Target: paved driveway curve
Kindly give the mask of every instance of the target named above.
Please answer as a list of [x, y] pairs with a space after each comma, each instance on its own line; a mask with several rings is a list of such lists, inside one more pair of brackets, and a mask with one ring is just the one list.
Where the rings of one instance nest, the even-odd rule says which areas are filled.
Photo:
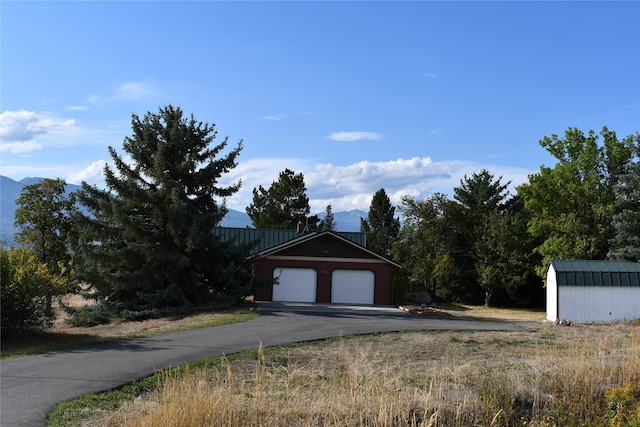
[[208, 358], [235, 353], [262, 345], [266, 347], [287, 343], [366, 333], [411, 330], [523, 330], [517, 326], [507, 323], [495, 323], [417, 316], [389, 307], [372, 307], [311, 304], [259, 303], [261, 316], [248, 322], [171, 333], [68, 350], [4, 360], [0, 362], [0, 427], [44, 426], [46, 414], [59, 402], [76, 398], [84, 394], [103, 391], [144, 378], [160, 370]]

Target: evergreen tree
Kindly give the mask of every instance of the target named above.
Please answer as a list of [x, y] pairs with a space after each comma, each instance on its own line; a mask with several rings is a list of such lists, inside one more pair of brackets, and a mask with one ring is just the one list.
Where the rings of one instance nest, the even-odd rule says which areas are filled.
[[307, 218], [310, 211], [309, 200], [306, 194], [306, 187], [304, 181], [304, 177], [302, 173], [295, 174], [292, 170], [286, 169], [279, 174], [278, 180], [273, 182], [267, 190], [261, 186], [253, 189], [253, 202], [245, 209], [256, 228], [294, 229], [301, 222], [314, 230], [318, 221], [317, 216]]
[[614, 235], [610, 242], [611, 246], [608, 256], [611, 259], [626, 260], [640, 262], [640, 134], [636, 134], [635, 138], [634, 157], [629, 159], [625, 167], [624, 173], [620, 175], [619, 183], [615, 187], [616, 198], [614, 205], [615, 212], [612, 218], [612, 222], [614, 230]]
[[229, 197], [238, 191], [240, 183], [224, 187], [216, 185], [221, 176], [236, 166], [236, 159], [242, 150], [242, 141], [226, 155], [219, 157], [228, 142], [228, 138], [213, 146], [217, 133], [214, 125], [197, 121], [193, 116], [185, 118], [181, 109], [166, 105], [155, 114], [149, 112], [141, 120], [136, 114], [132, 115], [132, 136], [124, 139], [123, 148], [130, 159], [125, 160], [114, 148], [108, 147], [116, 169], [105, 166], [105, 190], [83, 183], [78, 200], [89, 210], [89, 215], [79, 214], [76, 220], [78, 235], [73, 244], [79, 276], [92, 286], [92, 297], [111, 313], [127, 313], [131, 316], [145, 316], [161, 310], [181, 310], [233, 302], [251, 292], [251, 281], [243, 252], [221, 242], [211, 231], [226, 214], [226, 207], [215, 199]]
[[325, 215], [320, 225], [320, 230], [323, 231], [334, 231], [336, 228], [336, 224], [334, 220], [334, 216], [332, 212], [332, 206], [328, 205], [326, 209]]
[[488, 170], [484, 169], [478, 173], [474, 173], [469, 177], [465, 176], [458, 187], [454, 188], [454, 198], [467, 210], [467, 214], [471, 216], [475, 219], [484, 217], [489, 213], [497, 209], [502, 210], [506, 209], [505, 201], [508, 196], [507, 188], [510, 183], [502, 184], [501, 182], [502, 176], [497, 179]]
[[472, 268], [469, 275], [476, 278], [484, 292], [484, 304], [489, 307], [493, 293], [504, 284], [504, 276], [505, 272], [501, 270], [501, 261], [505, 254], [499, 251], [499, 246], [494, 239], [506, 239], [503, 216], [508, 207], [506, 201], [508, 194], [506, 190], [509, 184], [501, 184], [501, 177], [497, 179], [487, 170], [482, 170], [480, 173], [475, 173], [470, 177], [465, 176], [458, 187], [454, 188], [454, 197], [464, 209], [465, 219], [462, 225], [467, 242], [467, 253], [471, 256]]
[[70, 257], [67, 250], [66, 241], [72, 230], [72, 214], [76, 209], [73, 195], [66, 195], [65, 191], [66, 183], [61, 179], [45, 179], [38, 183], [25, 186], [16, 202], [18, 206], [15, 213], [15, 225], [22, 229], [15, 234], [16, 242], [31, 248], [40, 263], [46, 264], [51, 273], [56, 274], [60, 271], [58, 263], [62, 262], [66, 263]]
[[383, 188], [374, 193], [367, 218], [361, 218], [361, 231], [365, 233], [366, 238], [367, 248], [374, 252], [386, 257], [391, 257], [391, 249], [393, 241], [397, 238], [400, 231], [400, 219], [395, 217], [395, 209]]

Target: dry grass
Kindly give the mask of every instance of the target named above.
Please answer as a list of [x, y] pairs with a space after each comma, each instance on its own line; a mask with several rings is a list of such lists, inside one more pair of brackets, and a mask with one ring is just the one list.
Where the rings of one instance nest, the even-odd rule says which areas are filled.
[[[640, 381], [640, 326], [631, 324], [556, 326], [536, 321], [526, 332], [413, 332], [354, 337], [302, 345], [261, 350], [257, 355], [180, 373], [164, 373], [158, 391], [135, 399], [91, 425], [112, 426], [455, 426], [577, 426], [588, 425], [627, 426], [640, 425], [640, 388], [634, 388]], [[606, 405], [607, 393], [630, 385], [631, 403], [617, 396]]]
[[[52, 326], [44, 331], [35, 332], [9, 336], [2, 335], [2, 344], [0, 351], [0, 358], [14, 357], [84, 346], [107, 341], [147, 336], [159, 333], [212, 326], [220, 324], [246, 320], [257, 316], [257, 308], [251, 301], [214, 312], [196, 313], [138, 321], [122, 322], [115, 322], [89, 327], [83, 327], [71, 326], [64, 321], [69, 317], [63, 310], [58, 309], [58, 315]], [[77, 295], [64, 296], [65, 304], [72, 306], [81, 306], [88, 303]]]
[[[248, 304], [244, 307], [236, 306], [216, 312], [194, 313], [176, 316], [151, 319], [139, 321], [115, 322], [88, 327], [81, 327], [71, 326], [64, 322], [68, 316], [61, 310], [54, 324], [46, 332], [84, 335], [92, 335], [105, 339], [123, 339], [132, 337], [152, 335], [158, 333], [202, 327], [234, 314], [245, 313], [256, 310], [253, 304]], [[65, 304], [72, 306], [81, 306], [88, 303], [76, 294], [65, 297]]]

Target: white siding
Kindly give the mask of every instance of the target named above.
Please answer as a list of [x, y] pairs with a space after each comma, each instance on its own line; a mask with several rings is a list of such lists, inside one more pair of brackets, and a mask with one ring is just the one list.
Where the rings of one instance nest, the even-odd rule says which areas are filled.
[[317, 273], [315, 269], [301, 268], [275, 268], [273, 272], [273, 277], [278, 280], [273, 286], [272, 301], [294, 302], [316, 302], [317, 284]]
[[556, 276], [555, 271], [552, 266], [550, 266], [547, 274], [546, 287], [546, 302], [547, 320], [555, 322], [562, 319], [558, 319], [558, 298], [558, 290]]
[[[640, 319], [640, 287], [587, 286], [559, 286], [558, 291], [558, 297], [560, 302], [557, 315], [558, 320], [568, 320], [580, 323], [605, 322]], [[549, 313], [549, 305], [546, 312]]]
[[374, 271], [364, 270], [343, 270], [337, 269], [332, 272], [331, 293], [331, 303], [374, 304], [375, 276]]

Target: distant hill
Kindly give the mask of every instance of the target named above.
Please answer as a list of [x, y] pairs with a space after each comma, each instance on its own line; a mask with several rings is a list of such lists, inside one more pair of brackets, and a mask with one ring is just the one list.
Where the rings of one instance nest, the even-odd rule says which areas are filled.
[[[345, 211], [333, 212], [334, 217], [334, 221], [336, 224], [336, 231], [355, 232], [359, 232], [361, 224], [361, 218], [366, 218], [368, 214], [364, 211], [360, 210], [351, 210], [349, 211]], [[325, 215], [325, 212], [318, 214], [320, 219], [324, 219]]]
[[[28, 177], [18, 181], [12, 179], [4, 176], [0, 176], [0, 241], [10, 244], [14, 242], [13, 234], [19, 230], [14, 226], [15, 210], [17, 209], [16, 200], [20, 196], [23, 186], [34, 184], [41, 182], [44, 178], [40, 178]], [[69, 193], [79, 190], [81, 188], [79, 185], [67, 184], [66, 192]]]
[[[15, 213], [17, 206], [15, 202], [19, 196], [24, 186], [33, 184], [41, 181], [45, 178], [36, 178], [28, 177], [18, 181], [12, 179], [4, 176], [0, 176], [0, 240], [6, 243], [14, 243], [13, 235], [18, 230], [13, 226]], [[368, 216], [366, 212], [359, 210], [350, 210], [352, 211], [334, 212], [334, 221], [337, 226], [337, 231], [360, 231], [360, 218]], [[230, 209], [227, 214], [221, 222], [221, 226], [240, 228], [253, 227], [252, 221], [245, 212]], [[67, 184], [67, 192], [77, 191], [81, 188], [79, 185]], [[325, 212], [318, 214], [319, 218], [324, 218]]]
[[[360, 232], [360, 219], [367, 216], [366, 212], [359, 210], [334, 212], [334, 221], [336, 224], [336, 231], [355, 232]], [[231, 209], [230, 210], [220, 224], [225, 227], [231, 227], [240, 228], [253, 227], [252, 221], [246, 213]], [[317, 214], [320, 219], [325, 217], [325, 212], [322, 212]]]

